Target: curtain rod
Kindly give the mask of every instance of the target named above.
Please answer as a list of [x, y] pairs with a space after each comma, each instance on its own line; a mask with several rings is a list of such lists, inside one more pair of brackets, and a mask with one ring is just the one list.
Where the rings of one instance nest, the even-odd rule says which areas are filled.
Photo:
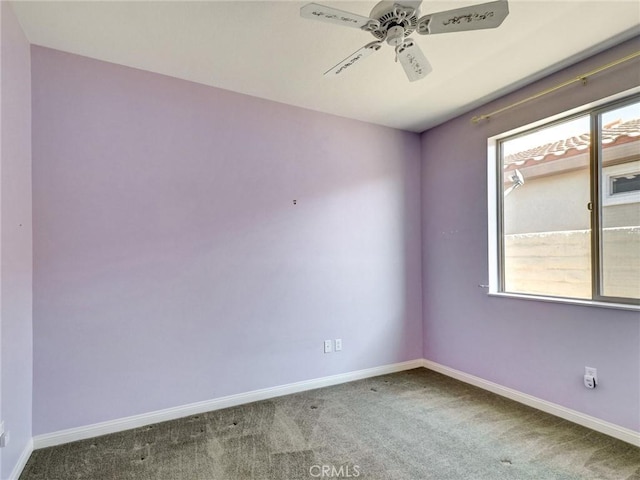
[[586, 85], [588, 77], [592, 76], [613, 67], [637, 57], [640, 56], [640, 50], [588, 72], [577, 76], [569, 80], [552, 87], [519, 101], [496, 110], [487, 114], [475, 116], [471, 119], [472, 123], [476, 124], [484, 120], [488, 120], [493, 116], [508, 110], [556, 91], [567, 86], [577, 82], [581, 82]]

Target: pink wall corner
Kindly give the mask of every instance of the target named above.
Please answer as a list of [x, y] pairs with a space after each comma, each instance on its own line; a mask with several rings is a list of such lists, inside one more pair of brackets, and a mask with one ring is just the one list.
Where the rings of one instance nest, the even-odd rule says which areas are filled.
[[1, 35], [0, 140], [0, 312], [0, 375], [1, 393], [0, 412], [6, 431], [10, 433], [10, 442], [0, 452], [2, 462], [1, 477], [7, 479], [31, 441], [32, 429], [32, 208], [31, 181], [31, 109], [30, 48], [9, 2], [0, 2]]

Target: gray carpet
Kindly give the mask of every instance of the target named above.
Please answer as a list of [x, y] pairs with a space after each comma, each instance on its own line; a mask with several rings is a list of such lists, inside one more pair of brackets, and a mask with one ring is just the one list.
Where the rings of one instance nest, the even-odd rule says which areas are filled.
[[211, 412], [87, 440], [34, 451], [19, 480], [125, 479], [146, 480], [206, 480], [347, 478], [409, 480], [485, 480], [515, 479], [519, 480], [640, 479], [640, 449], [625, 443], [425, 369], [417, 369]]

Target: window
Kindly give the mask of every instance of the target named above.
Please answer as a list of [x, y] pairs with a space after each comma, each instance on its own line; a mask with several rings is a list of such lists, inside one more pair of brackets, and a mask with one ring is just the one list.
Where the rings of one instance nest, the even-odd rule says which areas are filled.
[[489, 255], [495, 263], [490, 287], [492, 292], [621, 303], [640, 304], [640, 95], [579, 112], [497, 140], [494, 160], [490, 162], [495, 173], [494, 182], [490, 184], [490, 209], [495, 207], [496, 231], [491, 234], [496, 254]]
[[610, 188], [609, 196], [621, 196], [621, 194], [640, 191], [640, 173], [634, 170], [633, 174], [624, 176], [611, 177]]
[[603, 206], [626, 204], [636, 203], [640, 203], [640, 161], [630, 161], [619, 165], [605, 166], [602, 171], [603, 177], [603, 191], [602, 202]]

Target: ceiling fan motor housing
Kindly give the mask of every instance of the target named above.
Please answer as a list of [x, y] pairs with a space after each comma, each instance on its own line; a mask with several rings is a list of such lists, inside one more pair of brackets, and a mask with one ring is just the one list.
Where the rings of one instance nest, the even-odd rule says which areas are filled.
[[[372, 10], [370, 16], [372, 20], [362, 27], [365, 30], [371, 32], [373, 36], [380, 40], [387, 40], [390, 45], [397, 45], [402, 42], [402, 38], [411, 34], [417, 27], [419, 11], [416, 8], [404, 6], [392, 1], [380, 1]], [[401, 27], [402, 32], [397, 27]]]

